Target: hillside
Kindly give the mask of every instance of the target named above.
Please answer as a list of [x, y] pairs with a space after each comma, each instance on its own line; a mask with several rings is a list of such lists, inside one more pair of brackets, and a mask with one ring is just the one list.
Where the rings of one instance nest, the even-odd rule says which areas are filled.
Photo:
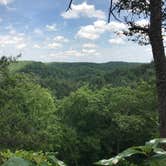
[[68, 96], [71, 92], [76, 90], [82, 86], [87, 85], [92, 89], [96, 89], [105, 86], [109, 85], [116, 86], [134, 86], [142, 80], [147, 80], [154, 75], [152, 64], [129, 63], [123, 62], [111, 62], [98, 64], [94, 63], [59, 63], [55, 62], [51, 63], [33, 62], [28, 62], [24, 61], [22, 62], [15, 63], [9, 68], [13, 71], [17, 71], [22, 73], [31, 74], [36, 77], [36, 78], [41, 85], [51, 90], [57, 98], [61, 98], [65, 96]]
[[34, 62], [31, 61], [21, 61], [14, 63], [10, 64], [9, 69], [11, 70], [9, 71], [15, 72], [19, 71], [24, 68], [28, 65], [29, 65]]
[[[127, 148], [132, 146], [143, 145], [145, 141], [155, 138], [159, 135], [158, 128], [158, 118], [156, 110], [157, 109], [156, 90], [154, 82], [154, 76], [153, 63], [149, 64], [133, 64], [120, 62], [116, 63], [114, 62], [102, 64], [84, 63], [58, 63], [24, 62], [14, 62], [4, 57], [1, 61], [1, 67], [0, 74], [1, 78], [0, 95], [0, 129], [0, 145], [2, 150], [9, 149], [13, 152], [18, 149], [24, 149], [20, 152], [15, 152], [20, 156], [21, 154], [29, 156], [29, 152], [38, 152], [42, 155], [41, 151], [46, 152], [57, 152], [56, 157], [64, 162], [69, 166], [92, 166], [94, 162], [104, 158], [109, 158], [117, 154]], [[7, 154], [16, 155], [7, 150]]]

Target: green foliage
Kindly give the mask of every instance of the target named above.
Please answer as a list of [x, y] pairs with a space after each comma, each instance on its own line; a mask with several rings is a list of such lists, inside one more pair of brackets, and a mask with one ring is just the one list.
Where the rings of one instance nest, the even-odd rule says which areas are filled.
[[14, 157], [10, 159], [3, 164], [1, 165], [4, 166], [28, 166], [33, 165], [31, 163], [21, 158], [15, 157]]
[[128, 160], [128, 166], [131, 166], [131, 164], [139, 165], [144, 166], [165, 166], [166, 164], [166, 151], [163, 150], [165, 149], [162, 149], [160, 144], [166, 143], [166, 139], [155, 139], [148, 142], [143, 146], [138, 146], [129, 148], [120, 153], [116, 156], [107, 160], [102, 160], [96, 163], [96, 165], [111, 166], [116, 165], [120, 166], [127, 162]]
[[[10, 62], [6, 61], [5, 66], [0, 66], [0, 149], [10, 149], [14, 151], [20, 149], [38, 151], [49, 151], [58, 152], [57, 157], [69, 165], [76, 166], [91, 166], [92, 163], [102, 158], [106, 158], [117, 154], [121, 151], [133, 145], [137, 146], [154, 137], [158, 137], [158, 122], [156, 110], [156, 95], [154, 83], [154, 79], [153, 64], [147, 65], [120, 63], [94, 64], [84, 63], [50, 63], [46, 64], [30, 62], [26, 63], [15, 63], [9, 66]], [[23, 156], [16, 155], [12, 157], [7, 162], [22, 162], [30, 159]], [[33, 152], [18, 151], [28, 155]], [[128, 161], [125, 161], [124, 165], [128, 166]], [[41, 153], [45, 156], [47, 153]], [[40, 156], [38, 152], [36, 156]], [[17, 70], [21, 72], [14, 72]]]
[[29, 147], [38, 148], [43, 148], [48, 142], [48, 134], [47, 129], [52, 121], [57, 119], [51, 117], [56, 109], [55, 108], [54, 100], [48, 91], [33, 83], [29, 80], [23, 79], [19, 77], [13, 78], [16, 85], [12, 84], [6, 84], [0, 91], [0, 118], [1, 116], [0, 125], [0, 138], [1, 148], [8, 148], [12, 146], [13, 148], [17, 147], [22, 148], [31, 148]]
[[[138, 145], [143, 143], [147, 140], [152, 138], [157, 135], [158, 124], [157, 123], [157, 114], [155, 111], [156, 109], [155, 90], [153, 86], [143, 82], [136, 89], [132, 89], [128, 87], [120, 87], [116, 88], [108, 87], [94, 92], [86, 87], [83, 87], [68, 97], [64, 98], [60, 103], [58, 109], [59, 117], [61, 118], [61, 122], [65, 125], [68, 131], [71, 135], [67, 139], [65, 136], [64, 142], [68, 142], [68, 146], [61, 151], [59, 151], [60, 155], [63, 154], [62, 158], [70, 165], [74, 165], [76, 162], [79, 165], [88, 165], [99, 159], [104, 156], [105, 157], [116, 154], [120, 151], [130, 146], [134, 145]], [[74, 141], [74, 147], [72, 142], [72, 141]], [[71, 148], [73, 153], [71, 154]], [[72, 157], [74, 153], [75, 155]]]
[[15, 63], [11, 63], [9, 66], [9, 70], [12, 72], [16, 72], [21, 70], [26, 67], [26, 66], [31, 64], [32, 63], [34, 62], [30, 61], [16, 61]]
[[14, 152], [14, 153], [9, 150], [2, 152], [0, 152], [0, 157], [1, 165], [4, 166], [65, 166], [65, 164], [61, 161], [59, 160], [55, 157], [55, 153], [51, 153], [45, 152], [47, 153], [39, 152], [28, 151], [18, 150]]
[[113, 62], [105, 63], [101, 64], [89, 63], [49, 63], [33, 62], [25, 64], [25, 62], [20, 62], [14, 66], [9, 67], [15, 71], [17, 71], [14, 69], [18, 69], [18, 71], [30, 74], [30, 73], [36, 76], [39, 83], [43, 86], [51, 90], [57, 98], [62, 98], [69, 95], [72, 92], [87, 84], [93, 89], [99, 89], [105, 86], [110, 84], [114, 86], [129, 86], [127, 85], [135, 86], [141, 80], [147, 80], [154, 75], [153, 65], [143, 65], [135, 63]]
[[[26, 148], [24, 149], [43, 150], [53, 150], [57, 146], [59, 137], [58, 134], [59, 127], [57, 124], [57, 117], [55, 116], [56, 108], [55, 101], [54, 99], [48, 90], [43, 88], [39, 85], [34, 82], [26, 76], [22, 74], [12, 74], [7, 70], [0, 68], [2, 74], [1, 77], [2, 77], [0, 85], [0, 148], [3, 149], [9, 148], [13, 149], [20, 148], [18, 149]], [[57, 144], [53, 142], [57, 142]]]

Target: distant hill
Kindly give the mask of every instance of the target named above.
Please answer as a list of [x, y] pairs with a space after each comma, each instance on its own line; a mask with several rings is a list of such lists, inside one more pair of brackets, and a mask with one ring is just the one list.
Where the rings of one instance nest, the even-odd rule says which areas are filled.
[[70, 94], [70, 92], [74, 91], [80, 87], [86, 85], [90, 86], [92, 89], [96, 89], [101, 88], [104, 86], [112, 85], [113, 86], [135, 86], [139, 81], [144, 80], [148, 80], [149, 78], [154, 76], [153, 64], [130, 63], [124, 62], [111, 62], [98, 64], [96, 63], [60, 63], [56, 62], [48, 63], [37, 62], [27, 61], [21, 61], [16, 63], [15, 63], [10, 66], [10, 70], [14, 72], [20, 72], [34, 75], [40, 84], [45, 87], [51, 90], [56, 97], [61, 98]]
[[25, 67], [26, 66], [32, 63], [35, 63], [32, 61], [19, 61], [15, 63], [12, 63], [9, 68], [10, 70], [10, 71], [14, 72], [19, 71]]
[[28, 65], [29, 66], [35, 66], [40, 64], [40, 66], [45, 66], [49, 67], [62, 68], [67, 67], [71, 69], [72, 68], [87, 68], [85, 67], [97, 68], [101, 70], [107, 70], [126, 67], [134, 67], [142, 65], [144, 63], [136, 63], [120, 62], [114, 62], [100, 63], [96, 63], [80, 62], [72, 62], [74, 63], [66, 62], [54, 62], [46, 63], [31, 61], [17, 61], [17, 62], [10, 65], [10, 69], [16, 71], [17, 71], [23, 68]]
[[141, 63], [137, 63], [117, 62], [112, 62], [97, 64], [99, 63], [63, 63], [57, 62], [47, 63], [28, 61], [20, 61], [16, 63], [15, 63], [10, 66], [10, 70], [16, 72], [14, 71], [18, 71], [28, 73], [33, 73], [42, 76], [47, 76], [64, 77], [65, 79], [69, 77], [69, 79], [76, 79], [76, 80], [81, 77], [88, 77], [90, 74], [90, 76], [93, 74], [101, 74], [112, 71], [118, 69], [129, 69], [137, 67], [142, 65]]

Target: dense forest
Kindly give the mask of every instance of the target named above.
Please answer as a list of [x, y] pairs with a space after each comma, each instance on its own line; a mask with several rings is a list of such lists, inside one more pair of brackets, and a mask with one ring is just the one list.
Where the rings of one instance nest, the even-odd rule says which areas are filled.
[[58, 98], [62, 98], [69, 95], [71, 92], [75, 91], [79, 88], [86, 85], [93, 90], [97, 89], [101, 89], [103, 87], [111, 85], [112, 87], [125, 86], [135, 87], [139, 82], [144, 81], [150, 81], [154, 78], [154, 74], [153, 63], [149, 64], [134, 63], [116, 62], [112, 62], [100, 64], [90, 63], [52, 63], [30, 62], [18, 62], [17, 64], [13, 64], [9, 67], [11, 72], [16, 72], [28, 74], [32, 76], [40, 85], [48, 89]]
[[30, 62], [10, 62], [1, 60], [0, 77], [0, 116], [0, 146], [1, 150], [9, 149], [13, 151], [23, 149], [29, 151], [57, 152], [56, 157], [70, 166], [91, 166], [95, 162], [104, 158], [109, 158], [117, 154], [123, 150], [131, 146], [142, 145], [147, 141], [158, 136], [158, 120], [156, 98], [155, 80], [153, 64], [126, 63], [122, 62], [113, 62], [101, 64], [89, 63], [52, 63]]
[[[61, 3], [41, 0], [33, 1], [0, 0], [1, 13], [0, 17], [1, 29], [0, 40], [1, 54], [6, 55], [0, 57], [0, 166], [90, 166], [94, 165], [105, 166], [166, 166], [166, 54], [165, 50], [166, 32], [166, 0], [109, 0], [109, 3], [101, 1], [68, 0]], [[129, 62], [151, 62], [152, 63], [126, 63]], [[85, 63], [87, 62], [109, 62], [107, 63]], [[131, 42], [136, 43], [143, 47], [138, 47]], [[13, 57], [9, 55], [16, 55], [20, 52], [19, 56]], [[26, 59], [31, 61], [18, 61]], [[80, 62], [78, 63], [67, 63], [69, 62]]]

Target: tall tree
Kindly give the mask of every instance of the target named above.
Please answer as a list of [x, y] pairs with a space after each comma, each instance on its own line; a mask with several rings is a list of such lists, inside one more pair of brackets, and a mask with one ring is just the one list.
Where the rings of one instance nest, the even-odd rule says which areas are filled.
[[160, 136], [162, 137], [166, 137], [166, 62], [164, 46], [162, 34], [162, 15], [163, 17], [162, 8], [162, 1], [160, 0], [150, 0], [150, 22], [149, 35], [150, 41], [152, 48], [153, 56], [155, 65], [156, 75], [157, 84], [158, 96], [158, 101], [159, 105], [158, 105], [160, 124]]
[[[166, 27], [166, 4], [165, 0], [110, 0], [109, 14], [108, 19], [108, 23], [111, 19], [111, 17], [128, 25], [128, 30], [123, 33], [128, 36], [129, 36], [131, 40], [136, 41], [140, 44], [151, 44], [154, 61], [156, 74], [156, 83], [158, 95], [158, 107], [160, 123], [160, 136], [162, 137], [166, 137], [166, 62], [164, 46], [163, 37], [163, 31]], [[144, 21], [147, 21], [147, 24], [141, 25], [137, 22], [141, 19], [144, 19]], [[68, 10], [72, 9], [72, 2], [75, 0], [70, 0], [69, 5], [67, 9]]]

